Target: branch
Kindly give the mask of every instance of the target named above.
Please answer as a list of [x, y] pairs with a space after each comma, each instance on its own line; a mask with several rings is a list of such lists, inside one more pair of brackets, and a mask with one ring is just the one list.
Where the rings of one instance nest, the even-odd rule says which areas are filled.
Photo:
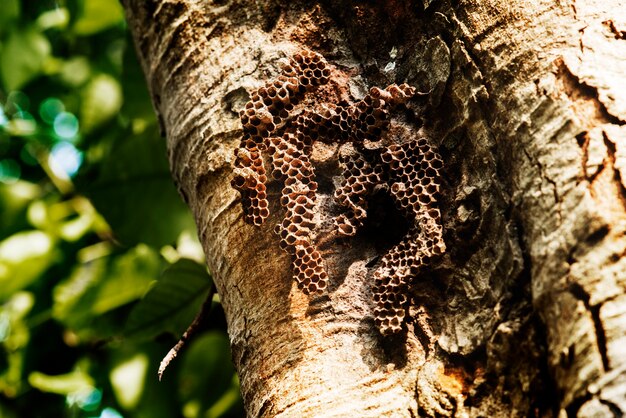
[[161, 362], [158, 371], [159, 382], [161, 381], [164, 372], [171, 362], [176, 358], [178, 354], [185, 346], [188, 341], [197, 334], [210, 310], [212, 305], [212, 300], [215, 293], [215, 286], [211, 285], [209, 292], [200, 309], [200, 310], [177, 343], [166, 355]]

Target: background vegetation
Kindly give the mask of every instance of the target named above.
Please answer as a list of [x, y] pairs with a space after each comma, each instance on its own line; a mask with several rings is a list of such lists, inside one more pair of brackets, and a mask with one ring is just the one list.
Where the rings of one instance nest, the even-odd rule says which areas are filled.
[[144, 82], [117, 0], [0, 0], [0, 418], [51, 417], [231, 417], [243, 415], [237, 380], [230, 358], [223, 315], [216, 298], [205, 330], [165, 372], [164, 381], [159, 383], [156, 372], [161, 359], [191, 321], [211, 286], [190, 214], [178, 196], [168, 170], [164, 140], [160, 136]]

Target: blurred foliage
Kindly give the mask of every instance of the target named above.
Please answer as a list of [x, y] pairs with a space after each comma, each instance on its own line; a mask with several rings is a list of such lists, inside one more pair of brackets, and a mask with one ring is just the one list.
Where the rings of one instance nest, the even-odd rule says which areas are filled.
[[156, 379], [159, 362], [190, 323], [212, 285], [190, 215], [178, 195], [169, 174], [164, 140], [160, 137], [145, 83], [117, 0], [0, 0], [0, 418], [58, 417], [152, 417], [237, 417], [243, 415], [236, 374], [231, 364], [223, 314], [217, 297], [203, 331], [166, 371], [163, 383]]

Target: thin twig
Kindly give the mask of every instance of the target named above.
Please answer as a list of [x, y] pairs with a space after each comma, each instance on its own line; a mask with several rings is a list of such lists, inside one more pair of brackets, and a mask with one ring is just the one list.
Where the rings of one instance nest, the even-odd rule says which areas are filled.
[[178, 354], [185, 346], [188, 341], [197, 333], [206, 317], [210, 311], [212, 304], [212, 300], [215, 293], [215, 286], [211, 285], [209, 292], [199, 311], [178, 342], [166, 355], [161, 362], [158, 371], [159, 382], [160, 380], [161, 382], [163, 374], [170, 363], [175, 359]]

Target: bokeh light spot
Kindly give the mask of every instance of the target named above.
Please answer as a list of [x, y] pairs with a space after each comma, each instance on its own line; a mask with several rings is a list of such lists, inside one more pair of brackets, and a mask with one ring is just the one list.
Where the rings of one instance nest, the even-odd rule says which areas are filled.
[[48, 98], [40, 104], [39, 113], [43, 121], [49, 124], [53, 124], [57, 116], [61, 113], [65, 111], [65, 107], [63, 103], [59, 99], [55, 98]]
[[5, 112], [4, 114], [4, 110], [0, 105], [0, 126], [5, 126], [8, 122], [8, 117], [7, 119]]
[[79, 128], [79, 124], [78, 120], [74, 114], [67, 112], [61, 112], [54, 118], [53, 125], [54, 130], [57, 135], [62, 138], [67, 139], [71, 139], [75, 138], [78, 132]]
[[46, 30], [52, 28], [64, 29], [68, 25], [70, 18], [69, 12], [66, 8], [60, 7], [56, 3], [56, 7], [53, 9], [43, 13], [37, 18], [37, 24], [41, 29]]
[[100, 418], [123, 418], [123, 416], [116, 410], [110, 407], [106, 407], [101, 413], [99, 417]]
[[0, 182], [7, 184], [12, 184], [18, 181], [21, 174], [21, 170], [19, 164], [15, 161], [11, 159], [6, 159], [1, 161], [0, 162]]
[[149, 363], [148, 357], [144, 354], [138, 354], [116, 366], [110, 373], [110, 378], [116, 398], [121, 406], [126, 409], [134, 409], [138, 404], [143, 392], [145, 378]]
[[49, 165], [54, 174], [60, 177], [70, 177], [74, 176], [82, 164], [83, 158], [83, 153], [80, 151], [70, 143], [66, 142], [59, 142], [52, 147], [48, 160]]
[[8, 314], [3, 312], [4, 313], [0, 313], [0, 342], [4, 342], [9, 337], [11, 328], [10, 325], [10, 320]]
[[77, 405], [81, 409], [85, 411], [94, 411], [99, 407], [102, 400], [102, 391], [98, 389], [94, 388], [87, 389], [78, 391], [71, 393], [66, 397], [66, 401], [69, 406]]

